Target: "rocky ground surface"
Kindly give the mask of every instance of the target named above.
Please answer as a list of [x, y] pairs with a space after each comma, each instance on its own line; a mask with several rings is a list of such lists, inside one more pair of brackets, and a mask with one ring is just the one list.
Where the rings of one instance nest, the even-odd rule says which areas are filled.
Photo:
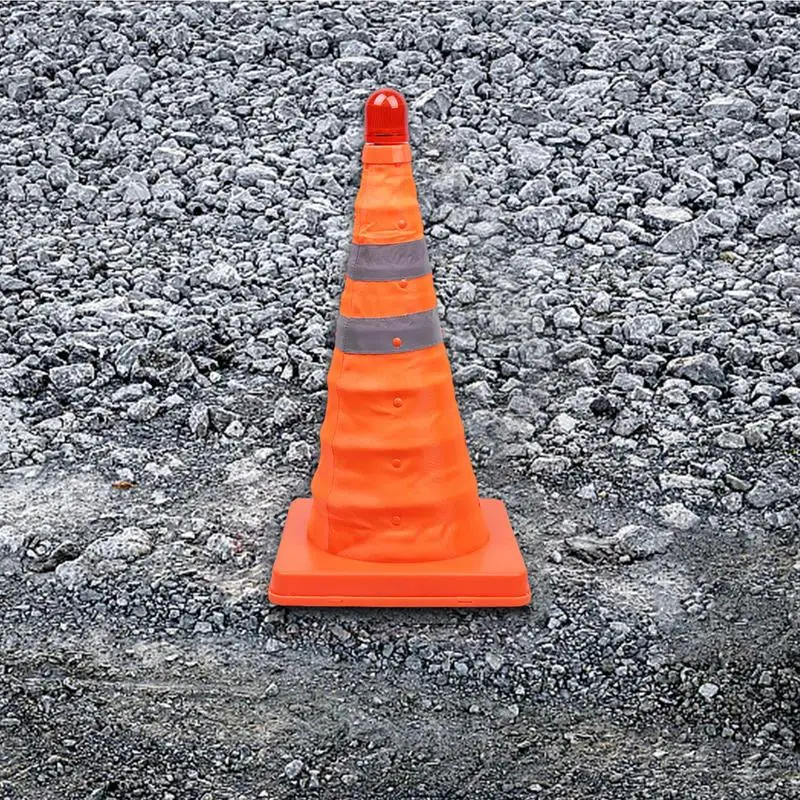
[[[0, 796], [12, 798], [607, 798], [796, 798], [800, 796], [800, 254], [800, 7], [796, 2], [600, 4], [551, 1], [545, 4], [137, 3], [12, 3], [0, 9], [0, 646]], [[289, 501], [308, 492], [325, 400], [325, 381], [359, 165], [362, 102], [384, 82], [405, 90], [411, 106], [415, 165], [456, 388], [482, 492], [505, 499], [533, 580], [533, 603], [522, 611], [318, 611], [271, 608], [264, 593]]]

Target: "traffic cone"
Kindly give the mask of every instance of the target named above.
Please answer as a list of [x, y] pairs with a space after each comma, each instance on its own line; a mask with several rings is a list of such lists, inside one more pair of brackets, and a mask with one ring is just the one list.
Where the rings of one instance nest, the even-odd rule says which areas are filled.
[[528, 604], [530, 595], [526, 570], [502, 500], [480, 499], [464, 436], [436, 308], [436, 300], [412, 171], [405, 99], [395, 90], [381, 89], [367, 99], [362, 178], [355, 204], [354, 229], [329, 376], [327, 410], [322, 426], [320, 461], [311, 485], [312, 498], [296, 499], [290, 506], [269, 587], [269, 599], [275, 604], [317, 606], [511, 606]]

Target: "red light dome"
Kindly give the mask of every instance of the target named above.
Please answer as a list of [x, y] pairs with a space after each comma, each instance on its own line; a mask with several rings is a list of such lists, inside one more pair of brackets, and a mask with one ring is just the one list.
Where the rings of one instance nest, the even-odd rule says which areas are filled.
[[365, 142], [375, 144], [397, 144], [409, 142], [407, 104], [401, 93], [389, 88], [383, 88], [376, 91], [368, 98], [365, 108]]

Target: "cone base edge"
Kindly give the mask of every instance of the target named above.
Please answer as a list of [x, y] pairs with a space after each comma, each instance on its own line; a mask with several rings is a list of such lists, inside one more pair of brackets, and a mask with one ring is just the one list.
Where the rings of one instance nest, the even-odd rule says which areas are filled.
[[474, 553], [443, 561], [415, 563], [365, 562], [335, 556], [319, 550], [308, 542], [306, 531], [312, 499], [300, 498], [291, 503], [273, 568], [268, 594], [270, 602], [283, 606], [374, 607], [514, 607], [527, 605], [531, 598], [527, 572], [503, 502], [496, 499], [480, 498], [481, 508], [490, 534], [489, 543]]

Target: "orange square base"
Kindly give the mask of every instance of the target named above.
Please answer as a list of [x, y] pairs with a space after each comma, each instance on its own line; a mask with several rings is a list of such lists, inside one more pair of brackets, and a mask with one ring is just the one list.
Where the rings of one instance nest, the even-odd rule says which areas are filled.
[[271, 603], [288, 606], [457, 607], [521, 606], [529, 603], [531, 595], [526, 569], [503, 502], [496, 499], [481, 499], [480, 503], [490, 534], [489, 542], [479, 551], [457, 558], [440, 561], [409, 564], [359, 561], [328, 554], [309, 543], [306, 533], [312, 504], [312, 499], [302, 498], [291, 503], [272, 573], [268, 594]]

